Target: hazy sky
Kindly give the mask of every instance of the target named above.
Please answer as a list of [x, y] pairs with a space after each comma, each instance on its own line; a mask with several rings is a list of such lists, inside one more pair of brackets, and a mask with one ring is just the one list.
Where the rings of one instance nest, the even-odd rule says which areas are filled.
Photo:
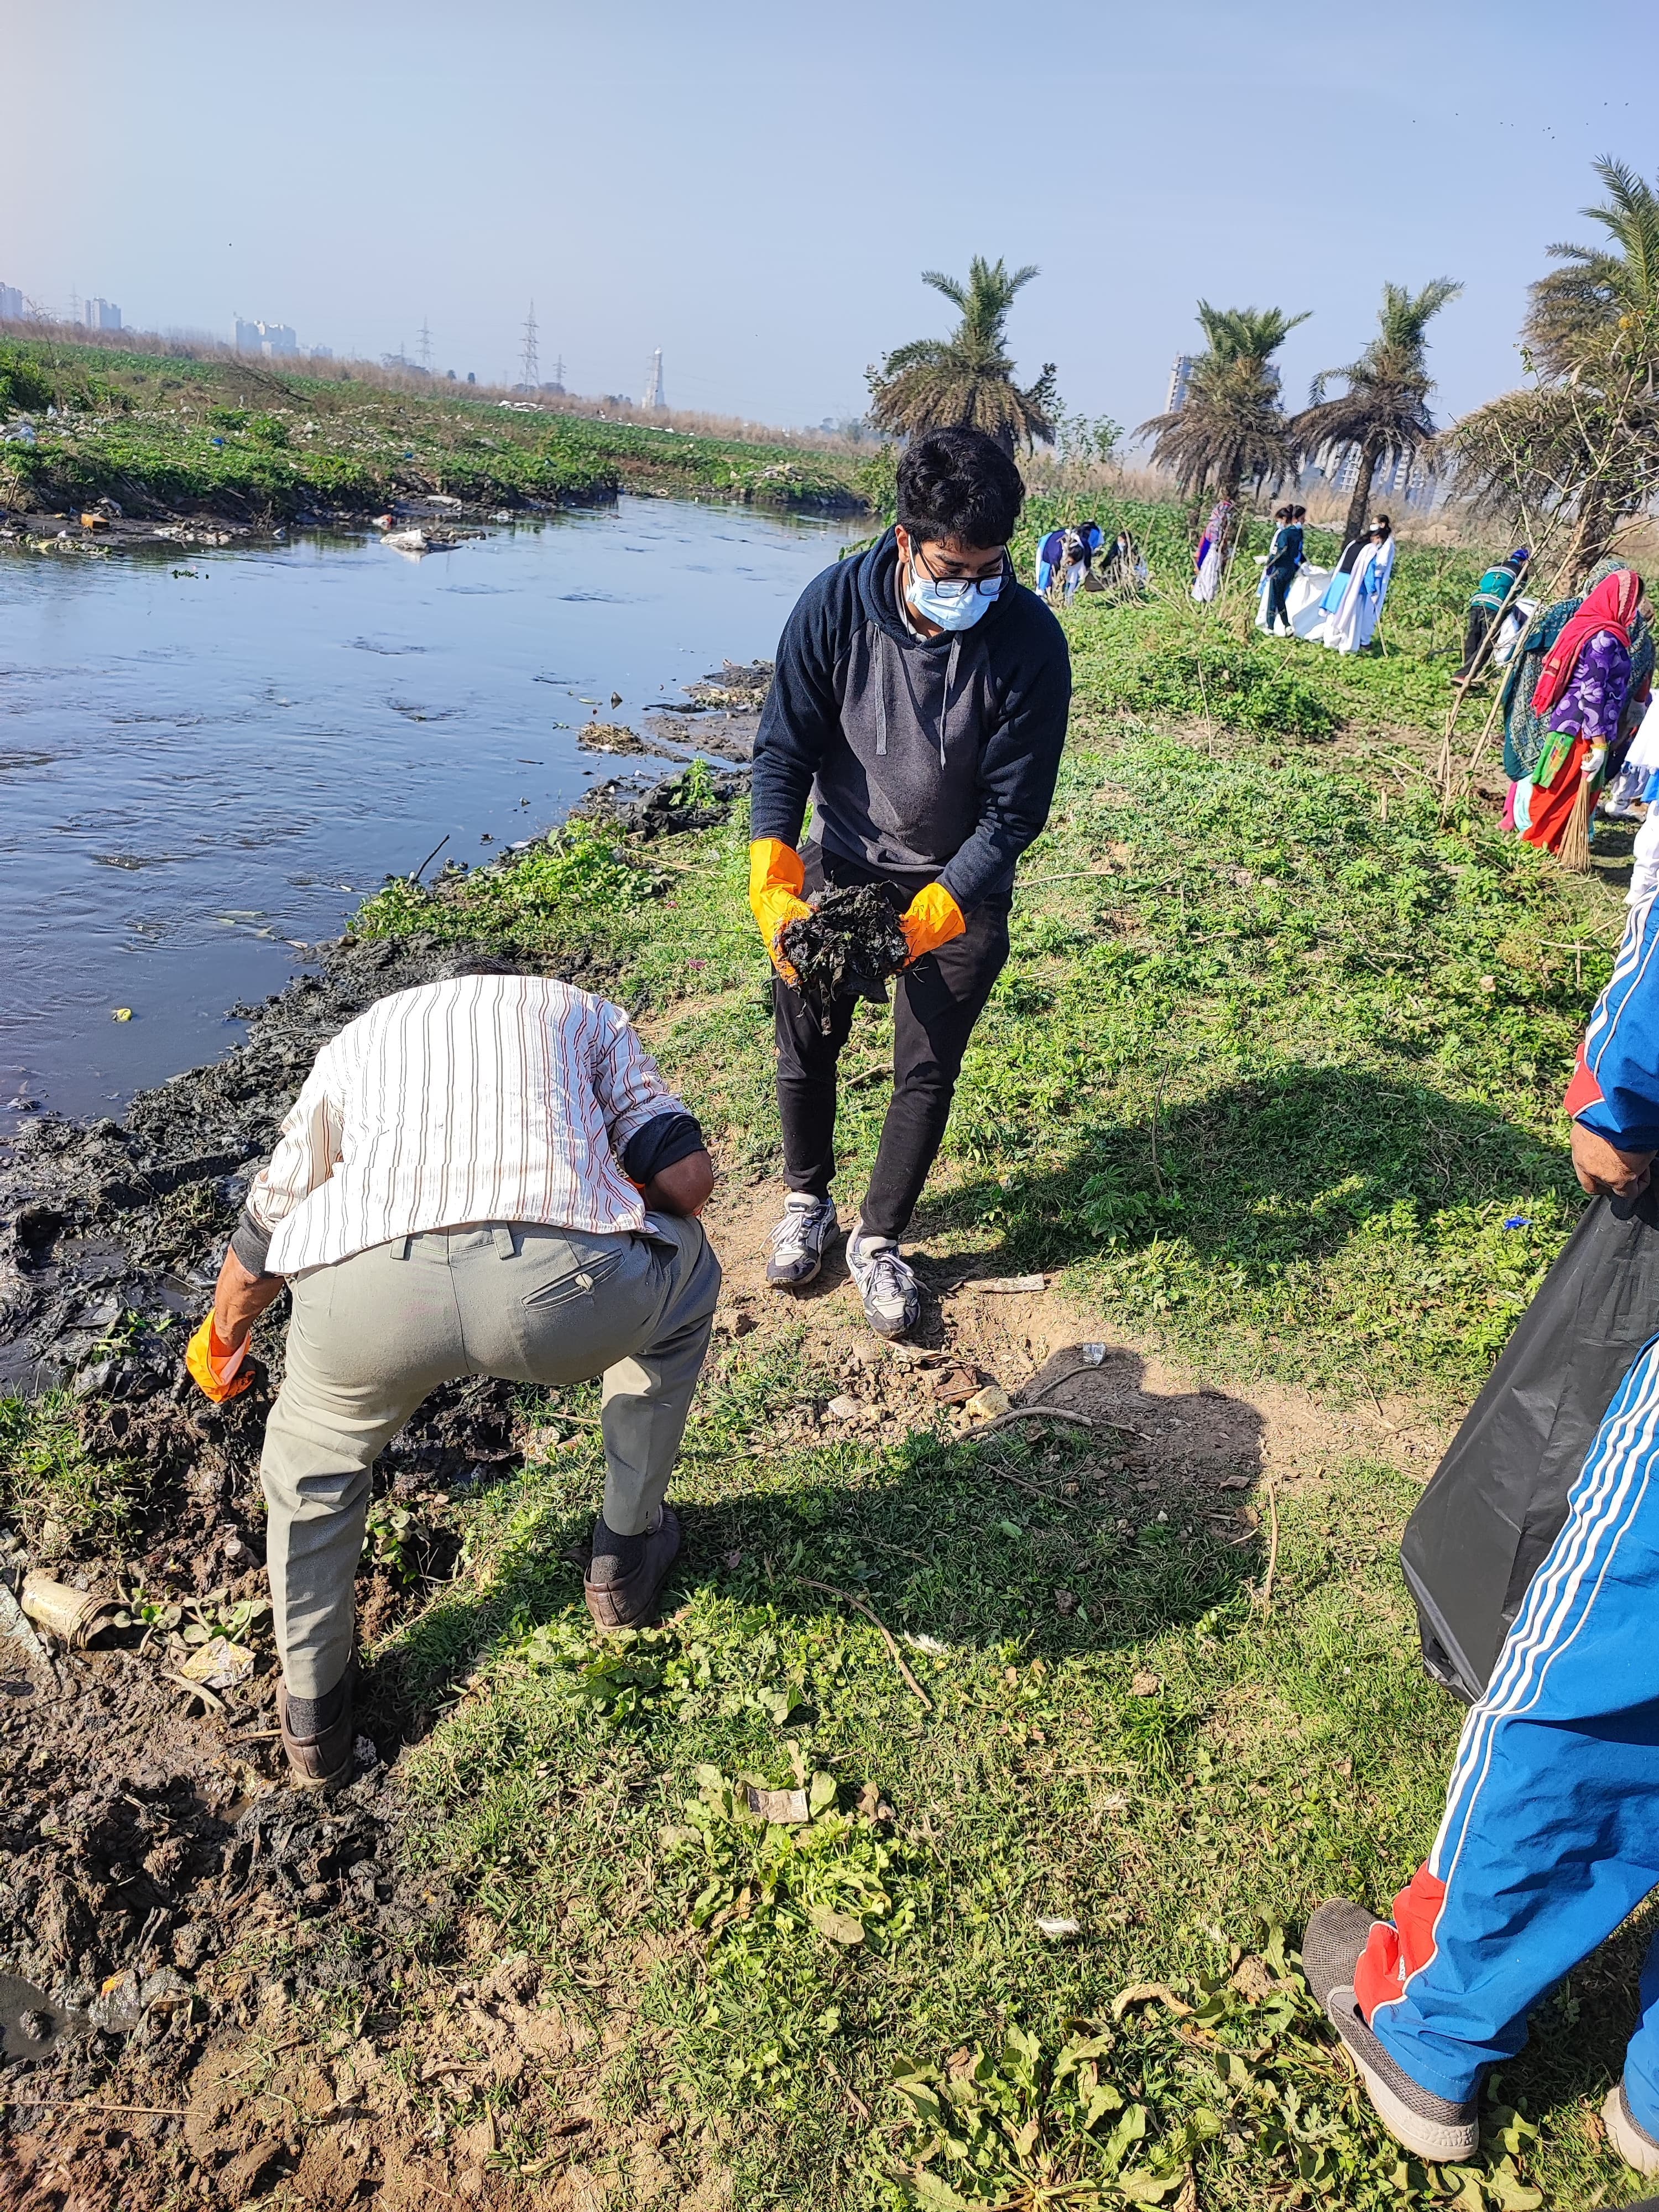
[[515, 375], [520, 325], [534, 295], [544, 378], [562, 353], [572, 389], [640, 395], [649, 349], [662, 346], [669, 402], [790, 423], [861, 410], [866, 365], [901, 340], [946, 329], [951, 310], [918, 282], [924, 266], [963, 272], [973, 252], [1040, 264], [1011, 322], [1022, 372], [1054, 359], [1066, 407], [1135, 422], [1162, 407], [1170, 357], [1195, 343], [1193, 301], [1314, 310], [1285, 349], [1287, 398], [1301, 404], [1312, 372], [1350, 359], [1370, 331], [1381, 283], [1453, 275], [1468, 288], [1435, 326], [1441, 411], [1456, 413], [1516, 379], [1516, 326], [1550, 240], [1587, 237], [1591, 158], [1605, 151], [1659, 170], [1650, 89], [1659, 58], [1659, 10], [1626, 9], [1584, 49], [1557, 0], [1414, 0], [1310, 12], [1236, 0], [1087, 0], [1077, 9], [964, 0], [924, 7], [631, 0], [607, 7], [523, 0], [292, 0], [260, 10], [192, 0], [0, 0], [11, 90], [0, 187], [0, 278], [64, 313], [72, 289], [115, 299], [131, 324], [228, 330], [234, 312], [292, 323], [303, 341], [376, 357], [431, 327], [435, 363], [493, 380]]

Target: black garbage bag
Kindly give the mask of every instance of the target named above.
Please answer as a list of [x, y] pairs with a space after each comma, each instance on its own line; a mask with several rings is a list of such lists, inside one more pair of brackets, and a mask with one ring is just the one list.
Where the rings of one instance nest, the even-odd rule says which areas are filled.
[[1544, 1281], [1407, 1524], [1400, 1553], [1407, 1584], [1417, 1606], [1425, 1666], [1430, 1674], [1466, 1703], [1481, 1696], [1529, 1583], [1564, 1524], [1568, 1498], [1612, 1399], [1640, 1352], [1659, 1332], [1659, 1204], [1651, 1188], [1633, 1202], [1595, 1198]]
[[811, 912], [787, 924], [780, 934], [780, 949], [797, 973], [799, 993], [818, 1018], [823, 1034], [830, 1034], [832, 1006], [836, 998], [851, 994], [884, 1004], [887, 998], [887, 980], [906, 966], [909, 951], [891, 901], [874, 885], [830, 888], [814, 896]]

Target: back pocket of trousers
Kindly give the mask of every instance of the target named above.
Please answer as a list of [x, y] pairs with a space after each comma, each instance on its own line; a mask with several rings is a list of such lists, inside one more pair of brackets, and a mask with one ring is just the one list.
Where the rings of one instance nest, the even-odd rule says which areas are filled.
[[574, 1271], [543, 1283], [522, 1297], [520, 1305], [526, 1310], [540, 1313], [574, 1302], [591, 1294], [617, 1272], [621, 1264], [622, 1254], [611, 1253], [586, 1261]]

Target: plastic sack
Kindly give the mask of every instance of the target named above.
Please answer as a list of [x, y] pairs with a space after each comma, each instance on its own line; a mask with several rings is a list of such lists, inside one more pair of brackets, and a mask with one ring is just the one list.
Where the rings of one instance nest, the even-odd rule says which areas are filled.
[[1651, 1188], [1633, 1203], [1601, 1197], [1593, 1200], [1528, 1310], [1407, 1524], [1400, 1552], [1406, 1582], [1417, 1607], [1425, 1667], [1431, 1676], [1467, 1703], [1480, 1697], [1534, 1574], [1564, 1524], [1568, 1497], [1612, 1399], [1639, 1352], [1659, 1334], [1659, 1204]]

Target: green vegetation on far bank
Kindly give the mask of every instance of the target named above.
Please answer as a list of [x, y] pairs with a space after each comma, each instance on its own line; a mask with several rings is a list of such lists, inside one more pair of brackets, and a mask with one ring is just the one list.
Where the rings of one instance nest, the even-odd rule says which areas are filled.
[[250, 520], [289, 520], [315, 512], [365, 514], [397, 499], [442, 492], [477, 504], [580, 503], [607, 500], [623, 490], [813, 511], [856, 511], [861, 504], [851, 465], [836, 456], [790, 447], [714, 438], [556, 411], [521, 411], [441, 384], [413, 394], [340, 377], [289, 372], [276, 362], [178, 358], [43, 343], [0, 342], [0, 413], [30, 412], [38, 441], [0, 446], [0, 504], [38, 509], [112, 498], [135, 516], [172, 508], [215, 513]]

